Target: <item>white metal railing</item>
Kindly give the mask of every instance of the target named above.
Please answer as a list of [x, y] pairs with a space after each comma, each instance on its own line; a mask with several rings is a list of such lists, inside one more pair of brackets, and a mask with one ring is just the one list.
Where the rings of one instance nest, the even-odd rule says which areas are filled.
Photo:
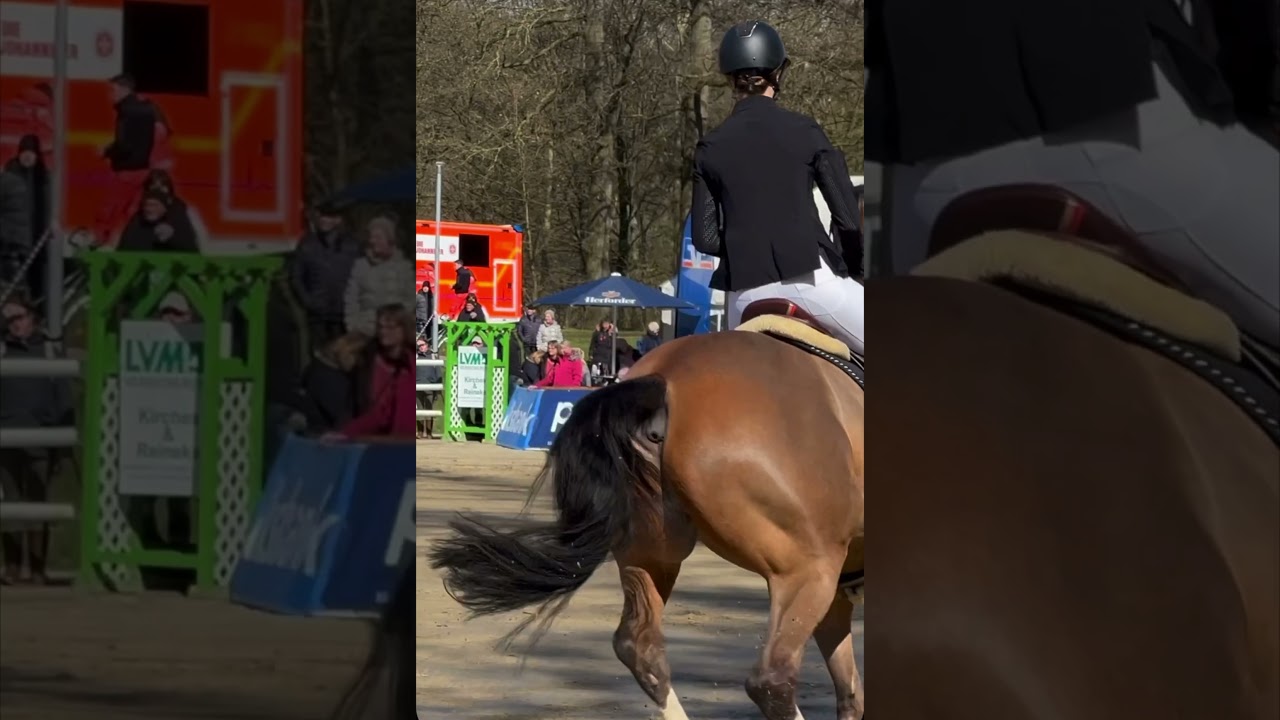
[[6, 357], [0, 360], [0, 377], [29, 378], [46, 377], [53, 378], [79, 378], [81, 374], [81, 364], [79, 360], [72, 358], [14, 358]]
[[[79, 444], [78, 431], [74, 425], [53, 427], [26, 427], [0, 428], [0, 448], [61, 448], [74, 447]], [[79, 360], [68, 358], [4, 358], [0, 363], [0, 377], [29, 378], [36, 377], [77, 378], [82, 376], [82, 365]], [[70, 503], [26, 502], [20, 501], [0, 501], [0, 523], [6, 524], [35, 522], [40, 523], [69, 520], [75, 518], [75, 509]]]
[[[443, 383], [418, 383], [415, 387], [415, 391], [434, 392], [443, 392]], [[444, 367], [444, 360], [437, 358], [417, 358], [417, 367]], [[442, 417], [443, 414], [441, 410], [426, 409], [428, 410], [417, 410], [417, 418], [438, 417]]]

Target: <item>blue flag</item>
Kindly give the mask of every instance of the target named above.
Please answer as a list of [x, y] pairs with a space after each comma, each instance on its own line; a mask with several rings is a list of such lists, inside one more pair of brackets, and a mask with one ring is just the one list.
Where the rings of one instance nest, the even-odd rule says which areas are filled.
[[683, 231], [681, 259], [676, 278], [676, 297], [693, 304], [696, 308], [677, 310], [675, 317], [675, 336], [678, 337], [709, 332], [711, 328], [712, 291], [709, 285], [714, 270], [717, 266], [718, 258], [698, 252], [692, 245], [690, 218], [687, 216]]

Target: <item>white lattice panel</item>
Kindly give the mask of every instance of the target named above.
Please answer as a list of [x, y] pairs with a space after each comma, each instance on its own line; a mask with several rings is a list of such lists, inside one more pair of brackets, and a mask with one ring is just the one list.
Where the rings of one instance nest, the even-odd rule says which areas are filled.
[[220, 586], [228, 585], [242, 549], [243, 541], [248, 532], [253, 510], [249, 505], [251, 482], [250, 466], [251, 400], [252, 383], [248, 381], [228, 381], [221, 384], [218, 442], [218, 482], [214, 514], [216, 532], [215, 545], [214, 582]]
[[[459, 393], [459, 373], [455, 371], [449, 374], [451, 378], [446, 394], [448, 409], [450, 416], [450, 422], [455, 427], [461, 426], [463, 422], [457, 402], [457, 398]], [[455, 431], [449, 435], [449, 439], [455, 441], [465, 441], [465, 433]]]
[[[130, 549], [135, 540], [133, 531], [119, 493], [119, 410], [120, 402], [119, 381], [117, 376], [106, 377], [102, 393], [102, 410], [99, 467], [99, 479], [97, 545], [102, 551], [124, 553]], [[109, 583], [118, 588], [141, 587], [141, 576], [138, 568], [114, 563], [105, 563], [99, 567]]]
[[491, 402], [489, 413], [491, 419], [490, 427], [495, 428], [500, 428], [504, 418], [507, 401], [507, 393], [506, 368], [499, 366], [494, 369], [493, 378], [493, 384], [491, 390]]

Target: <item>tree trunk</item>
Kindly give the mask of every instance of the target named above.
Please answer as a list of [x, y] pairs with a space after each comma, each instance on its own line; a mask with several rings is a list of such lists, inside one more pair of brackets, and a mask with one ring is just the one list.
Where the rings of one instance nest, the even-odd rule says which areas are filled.
[[[550, 239], [554, 237], [553, 232], [553, 209], [556, 199], [554, 191], [555, 185], [555, 157], [554, 146], [548, 143], [547, 150], [547, 167], [545, 187], [546, 192], [542, 224], [542, 235], [544, 242], [540, 243], [535, 253], [534, 260], [538, 268], [549, 268], [548, 246]], [[534, 275], [532, 297], [538, 297], [542, 294], [539, 289], [541, 277], [535, 270]]]
[[591, 167], [591, 175], [594, 180], [591, 190], [592, 198], [585, 226], [583, 256], [586, 276], [593, 279], [607, 275], [610, 269], [610, 253], [614, 228], [613, 219], [616, 206], [616, 178], [614, 172], [614, 154], [616, 130], [615, 114], [610, 111], [611, 101], [607, 76], [604, 13], [602, 0], [593, 0], [587, 4], [585, 41], [587, 68], [587, 101], [599, 123]]
[[684, 223], [690, 209], [693, 161], [696, 144], [705, 130], [705, 112], [710, 96], [707, 80], [710, 74], [714, 57], [711, 20], [709, 16], [709, 2], [705, 0], [691, 0], [689, 18], [683, 43], [684, 52], [683, 74], [687, 79], [687, 90], [682, 99], [685, 122], [683, 128], [683, 167], [676, 184], [677, 210], [674, 222], [677, 247], [682, 242]]

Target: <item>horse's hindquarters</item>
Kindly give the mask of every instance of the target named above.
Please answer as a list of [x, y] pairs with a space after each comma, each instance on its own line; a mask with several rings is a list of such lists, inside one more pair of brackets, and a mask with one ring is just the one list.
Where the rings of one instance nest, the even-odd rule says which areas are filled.
[[879, 712], [896, 720], [1088, 717], [1177, 717], [1252, 718], [1275, 705], [1277, 574], [1276, 451], [1255, 423], [1218, 392], [1174, 364], [1072, 318], [992, 286], [939, 278], [908, 278], [869, 283], [880, 367], [874, 459], [886, 481], [875, 489], [875, 592], [868, 598], [866, 651], [877, 667], [874, 694]]

